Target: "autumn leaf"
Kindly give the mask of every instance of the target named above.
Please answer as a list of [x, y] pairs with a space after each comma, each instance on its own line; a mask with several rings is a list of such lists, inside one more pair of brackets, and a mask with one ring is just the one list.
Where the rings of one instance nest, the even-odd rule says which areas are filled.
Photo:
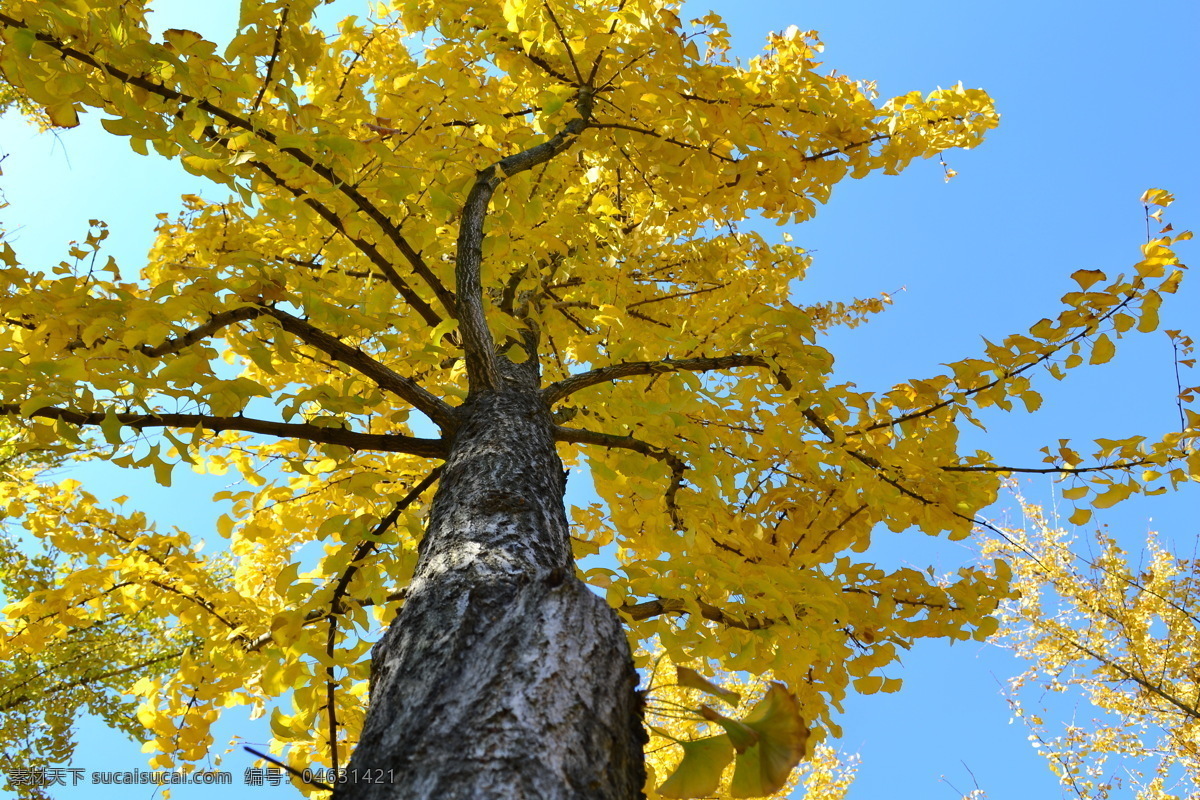
[[683, 758], [676, 770], [656, 789], [660, 796], [673, 798], [694, 798], [710, 796], [717, 792], [724, 769], [733, 758], [734, 748], [727, 734], [693, 741], [680, 743], [684, 753]]
[[694, 670], [688, 667], [676, 666], [677, 678], [681, 686], [702, 691], [715, 696], [732, 706], [737, 706], [741, 701], [741, 696], [738, 692], [721, 687], [707, 680]]
[[1115, 347], [1111, 340], [1107, 334], [1101, 334], [1093, 344], [1091, 355], [1089, 359], [1089, 363], [1095, 365], [1107, 363], [1112, 358], [1115, 353]]
[[731, 797], [759, 797], [773, 793], [783, 786], [792, 770], [805, 754], [809, 732], [799, 715], [796, 699], [779, 684], [774, 684], [745, 719], [744, 723], [759, 735], [758, 741], [743, 752], [737, 754], [731, 789]]

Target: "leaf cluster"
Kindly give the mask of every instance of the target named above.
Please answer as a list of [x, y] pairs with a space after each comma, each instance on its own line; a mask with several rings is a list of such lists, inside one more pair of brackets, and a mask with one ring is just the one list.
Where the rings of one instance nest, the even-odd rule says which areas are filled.
[[[218, 528], [226, 554], [200, 555], [187, 533], [156, 531], [141, 515], [114, 510], [73, 484], [29, 484], [9, 490], [30, 534], [68, 555], [51, 585], [11, 598], [12, 646], [31, 656], [111, 614], [169, 621], [191, 642], [174, 672], [132, 683], [161, 766], [197, 759], [220, 708], [247, 703], [259, 711], [290, 691], [292, 710], [271, 715], [276, 744], [299, 766], [337, 765], [355, 741], [363, 712], [369, 633], [401, 603], [416, 557], [424, 498], [449, 450], [465, 399], [501, 386], [506, 365], [536, 366], [563, 460], [587, 463], [604, 504], [574, 511], [576, 555], [614, 551], [618, 564], [582, 573], [627, 618], [633, 638], [658, 641], [675, 664], [709, 661], [780, 681], [812, 734], [840, 731], [833, 718], [847, 692], [897, 691], [885, 668], [921, 637], [986, 638], [1009, 582], [1004, 562], [940, 577], [918, 569], [887, 570], [859, 558], [880, 528], [964, 539], [1014, 468], [959, 449], [959, 430], [985, 408], [1039, 407], [1036, 381], [1111, 359], [1121, 335], [1156, 330], [1158, 306], [1183, 277], [1169, 226], [1145, 245], [1128, 275], [1081, 271], [1060, 312], [933, 375], [874, 392], [835, 382], [823, 332], [879, 313], [889, 298], [806, 304], [795, 299], [811, 257], [755, 227], [809, 219], [843, 178], [897, 172], [914, 160], [977, 144], [999, 119], [987, 93], [959, 86], [880, 101], [870, 86], [822, 69], [817, 35], [794, 28], [770, 36], [762, 55], [744, 64], [728, 59], [728, 31], [716, 15], [686, 23], [676, 2], [404, 1], [326, 33], [313, 24], [314, 3], [297, 0], [245, 1], [237, 34], [223, 51], [191, 30], [149, 35], [144, 2], [9, 0], [0, 11], [0, 73], [9, 89], [65, 129], [94, 112], [105, 130], [219, 185], [227, 199], [185, 196], [180, 214], [163, 214], [147, 262], [133, 271], [102, 255], [105, 231], [99, 220], [58, 264], [23, 265], [11, 242], [0, 242], [0, 411], [21, 429], [25, 448], [151, 469], [167, 485], [176, 466], [238, 477]], [[1184, 426], [1158, 440], [1100, 440], [1089, 462], [1063, 441], [1040, 470], [1074, 477], [1095, 507], [1185, 481], [1196, 472], [1196, 414], [1183, 406]], [[1170, 200], [1154, 189], [1146, 211]]]

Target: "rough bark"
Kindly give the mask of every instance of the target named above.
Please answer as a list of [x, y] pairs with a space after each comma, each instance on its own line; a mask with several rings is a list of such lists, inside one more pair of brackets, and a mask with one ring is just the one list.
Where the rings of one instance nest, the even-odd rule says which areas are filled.
[[[335, 791], [337, 800], [575, 799], [620, 800], [642, 797], [644, 736], [635, 686], [637, 680], [624, 631], [614, 611], [575, 577], [563, 500], [565, 477], [553, 443], [553, 424], [530, 369], [518, 375], [506, 364], [499, 388], [477, 393], [462, 407], [406, 603], [374, 651], [370, 706], [362, 736], [347, 769], [350, 780]], [[395, 783], [367, 782], [362, 778], [391, 780]]]

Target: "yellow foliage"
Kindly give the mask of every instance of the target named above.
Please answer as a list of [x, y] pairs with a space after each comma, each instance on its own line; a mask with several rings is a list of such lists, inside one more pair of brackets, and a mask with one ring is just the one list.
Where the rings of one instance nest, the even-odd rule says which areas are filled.
[[[1099, 800], [1109, 796], [1117, 781], [1143, 799], [1194, 798], [1200, 781], [1198, 684], [1196, 666], [1200, 656], [1200, 632], [1195, 621], [1200, 613], [1200, 562], [1171, 554], [1151, 534], [1141, 554], [1128, 554], [1102, 528], [1082, 537], [1060, 527], [1037, 507], [1024, 502], [1025, 528], [1006, 531], [1006, 538], [988, 541], [985, 549], [1011, 563], [1019, 599], [1002, 608], [1003, 638], [1030, 666], [1013, 683], [1013, 708], [1029, 727], [1031, 740], [1071, 795]], [[1075, 709], [1072, 721], [1059, 731], [1048, 720], [1055, 718], [1060, 694]], [[1079, 699], [1091, 705], [1078, 710]]]
[[[879, 101], [872, 86], [821, 69], [817, 34], [789, 27], [746, 64], [728, 58], [728, 31], [716, 15], [686, 23], [668, 0], [547, 4], [522, 0], [405, 0], [380, 9], [380, 21], [317, 29], [310, 0], [243, 3], [239, 32], [223, 51], [190, 30], [150, 36], [146, 2], [6, 0], [0, 13], [0, 106], [14, 103], [52, 127], [75, 126], [81, 112], [103, 112], [105, 130], [221, 186], [227, 201], [185, 195], [179, 214], [160, 214], [156, 242], [136, 275], [98, 261], [106, 231], [98, 220], [58, 265], [24, 265], [11, 242], [0, 242], [0, 410], [22, 434], [20, 449], [149, 469], [167, 485], [177, 464], [231, 477], [220, 555], [201, 555], [188, 533], [159, 531], [137, 511], [115, 510], [80, 487], [17, 479], [0, 487], [9, 523], [62, 558], [19, 580], [4, 611], [7, 652], [34, 664], [101, 619], [146, 619], [139, 645], [170, 622], [177, 638], [160, 674], [122, 673], [159, 766], [199, 760], [215, 715], [234, 703], [263, 708], [291, 692], [291, 709], [272, 712], [275, 748], [301, 767], [342, 764], [361, 731], [370, 642], [404, 600], [430, 489], [453, 440], [456, 408], [498, 379], [486, 367], [535, 360], [563, 460], [587, 463], [604, 504], [577, 517], [578, 555], [609, 548], [619, 563], [585, 574], [626, 617], [632, 638], [659, 641], [669, 661], [772, 677], [815, 744], [838, 729], [832, 715], [848, 691], [896, 691], [882, 671], [920, 637], [985, 638], [1008, 587], [1007, 575], [974, 567], [940, 580], [918, 569], [885, 570], [857, 558], [880, 528], [964, 539], [1012, 468], [959, 451], [959, 428], [985, 407], [1038, 409], [1034, 379], [1115, 357], [1121, 336], [1157, 328], [1159, 304], [1183, 275], [1169, 230], [1146, 244], [1128, 275], [1081, 270], [1059, 313], [930, 375], [876, 393], [834, 382], [823, 333], [882, 311], [890, 297], [800, 305], [793, 295], [811, 257], [750, 228], [752, 222], [808, 220], [841, 179], [898, 172], [914, 160], [977, 145], [999, 119], [987, 93], [961, 85]], [[1159, 439], [1098, 440], [1089, 461], [1064, 440], [1045, 450], [1047, 470], [1070, 470], [1097, 509], [1196, 475], [1194, 412], [1186, 427]], [[844, 795], [847, 774], [820, 745], [801, 776], [820, 797]], [[489, 186], [477, 246], [462, 238], [466, 203]], [[1143, 203], [1165, 208], [1171, 196], [1153, 189]], [[660, 779], [672, 757], [650, 749]]]
[[[721, 727], [713, 722], [714, 714], [704, 714], [705, 704], [713, 702], [714, 693], [689, 686], [675, 677], [676, 668], [659, 648], [651, 654], [653, 663], [646, 688], [646, 723], [651, 737], [646, 749], [648, 770], [646, 792], [648, 798], [696, 795], [659, 795], [658, 788], [665, 778], [675, 773], [686, 750], [679, 747], [679, 743], [714, 741], [710, 737], [720, 733]], [[813, 800], [844, 800], [851, 784], [859, 761], [856, 756], [842, 756], [825, 741], [808, 744], [805, 762], [792, 772], [786, 783], [773, 793], [759, 796], [779, 799], [798, 796]], [[712, 674], [719, 689], [738, 695], [719, 704], [722, 712], [737, 715], [738, 703], [730, 701], [741, 699], [740, 707], [747, 708], [754, 705], [769, 689], [770, 683], [765, 677], [753, 677], [717, 669]], [[718, 786], [703, 794], [707, 796], [738, 797], [730, 792], [735, 769], [731, 763], [726, 769], [717, 769]], [[697, 756], [706, 760], [713, 758], [713, 754], [700, 752]]]

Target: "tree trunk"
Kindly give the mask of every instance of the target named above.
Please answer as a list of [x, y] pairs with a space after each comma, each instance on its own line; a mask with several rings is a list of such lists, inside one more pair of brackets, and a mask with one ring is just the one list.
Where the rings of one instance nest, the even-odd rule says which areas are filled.
[[614, 611], [575, 577], [564, 504], [565, 476], [552, 439], [553, 423], [528, 370], [496, 392], [484, 390], [467, 401], [435, 496], [429, 526], [419, 548], [419, 560], [403, 609], [374, 650], [370, 705], [362, 736], [348, 767], [348, 780], [335, 791], [336, 800], [490, 800], [627, 799], [643, 797], [644, 768], [641, 710], [635, 690], [637, 680], [624, 631]]

